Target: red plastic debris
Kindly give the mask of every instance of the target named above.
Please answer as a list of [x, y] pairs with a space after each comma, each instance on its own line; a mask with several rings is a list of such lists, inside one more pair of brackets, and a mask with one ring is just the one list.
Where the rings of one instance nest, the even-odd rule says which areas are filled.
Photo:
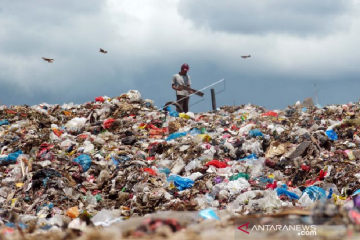
[[324, 180], [324, 178], [327, 172], [326, 172], [322, 170], [321, 170], [319, 174], [318, 180], [320, 181]]
[[217, 160], [213, 160], [209, 162], [204, 166], [208, 166], [211, 165], [216, 167], [217, 168], [223, 168], [227, 167], [227, 164], [223, 162], [221, 162]]
[[112, 125], [114, 123], [115, 119], [108, 119], [104, 121], [103, 124], [105, 129], [109, 129]]
[[318, 181], [316, 180], [307, 180], [305, 184], [306, 187], [308, 187], [313, 185]]
[[11, 110], [7, 110], [5, 111], [9, 114], [16, 114], [16, 112]]
[[104, 102], [105, 101], [103, 97], [101, 96], [96, 98], [95, 97], [95, 101], [100, 102]]
[[150, 175], [155, 176], [156, 176], [156, 174], [154, 170], [150, 168], [144, 168], [143, 170], [144, 172], [148, 172]]
[[92, 196], [93, 194], [94, 196], [102, 192], [100, 191], [102, 190], [95, 190], [92, 192]]
[[231, 128], [231, 130], [236, 130], [237, 132], [240, 128], [239, 129], [236, 125], [232, 125]]
[[274, 181], [274, 183], [270, 183], [266, 185], [266, 189], [275, 189], [277, 186], [277, 181]]
[[87, 139], [88, 137], [89, 136], [85, 134], [81, 134], [76, 137], [82, 139]]
[[311, 168], [310, 166], [302, 165], [301, 164], [301, 169], [306, 172], [308, 172], [312, 169]]
[[278, 114], [277, 113], [272, 111], [269, 111], [261, 115], [264, 117], [264, 116], [269, 117], [278, 117]]

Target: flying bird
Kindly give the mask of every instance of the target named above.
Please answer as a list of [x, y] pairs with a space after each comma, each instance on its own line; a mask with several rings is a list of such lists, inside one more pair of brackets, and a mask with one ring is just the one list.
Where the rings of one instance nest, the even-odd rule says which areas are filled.
[[43, 60], [48, 62], [49, 63], [53, 63], [54, 59], [51, 59], [42, 57]]
[[251, 55], [247, 55], [249, 56], [240, 56], [245, 59], [251, 57]]
[[100, 48], [100, 52], [106, 54], [108, 52]]

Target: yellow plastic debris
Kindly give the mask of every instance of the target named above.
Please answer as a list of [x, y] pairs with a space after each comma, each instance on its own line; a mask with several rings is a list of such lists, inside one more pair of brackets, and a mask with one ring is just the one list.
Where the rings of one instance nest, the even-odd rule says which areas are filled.
[[190, 116], [186, 115], [188, 114], [183, 113], [179, 113], [179, 117], [187, 119], [190, 119]]

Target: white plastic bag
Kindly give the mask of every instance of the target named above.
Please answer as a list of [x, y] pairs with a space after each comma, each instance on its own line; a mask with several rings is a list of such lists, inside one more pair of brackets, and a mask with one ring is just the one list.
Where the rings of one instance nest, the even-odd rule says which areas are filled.
[[130, 102], [136, 102], [140, 101], [141, 97], [140, 93], [136, 90], [130, 90], [127, 94], [128, 99], [129, 97]]
[[84, 127], [87, 120], [86, 118], [82, 118], [76, 117], [72, 119], [67, 123], [66, 124], [65, 126], [68, 130], [73, 131], [78, 131], [83, 127]]

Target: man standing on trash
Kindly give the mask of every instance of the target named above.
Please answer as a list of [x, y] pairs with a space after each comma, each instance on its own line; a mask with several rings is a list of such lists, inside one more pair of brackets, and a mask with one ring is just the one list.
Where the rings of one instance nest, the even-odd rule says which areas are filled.
[[[176, 95], [178, 104], [182, 107], [183, 112], [185, 112], [185, 113], [189, 111], [189, 106], [188, 108], [189, 102], [189, 93], [188, 91], [183, 89], [182, 86], [186, 86], [190, 87], [191, 83], [191, 81], [190, 76], [186, 74], [189, 70], [189, 65], [185, 63], [181, 66], [181, 71], [173, 76], [172, 84], [172, 88], [176, 91]], [[181, 112], [181, 110], [177, 108], [177, 112]]]

